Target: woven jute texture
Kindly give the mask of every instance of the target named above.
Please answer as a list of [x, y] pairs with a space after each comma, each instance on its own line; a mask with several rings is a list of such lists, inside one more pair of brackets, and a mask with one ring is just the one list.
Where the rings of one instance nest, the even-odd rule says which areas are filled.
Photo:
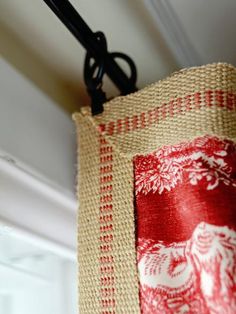
[[195, 68], [191, 68], [175, 73], [168, 78], [133, 94], [123, 97], [119, 97], [105, 104], [105, 111], [99, 116], [91, 117], [90, 108], [85, 107], [73, 116], [77, 126], [79, 151], [78, 156], [78, 198], [80, 205], [79, 209], [78, 238], [79, 285], [79, 301], [80, 313], [119, 314], [140, 313], [139, 300], [138, 278], [136, 262], [135, 239], [135, 219], [133, 193], [133, 157], [138, 154], [149, 153], [163, 145], [179, 143], [205, 134], [236, 140], [236, 69], [231, 65], [219, 63]]

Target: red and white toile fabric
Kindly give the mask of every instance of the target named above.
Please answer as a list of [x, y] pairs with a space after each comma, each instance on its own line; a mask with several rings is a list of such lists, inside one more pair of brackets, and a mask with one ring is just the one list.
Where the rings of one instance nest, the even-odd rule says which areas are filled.
[[195, 314], [231, 314], [236, 313], [236, 144], [231, 141], [211, 136], [203, 136], [188, 142], [163, 147], [150, 154], [136, 156], [134, 160], [137, 225], [137, 253], [140, 284], [140, 296], [141, 310], [143, 314], [178, 314], [182, 313]]

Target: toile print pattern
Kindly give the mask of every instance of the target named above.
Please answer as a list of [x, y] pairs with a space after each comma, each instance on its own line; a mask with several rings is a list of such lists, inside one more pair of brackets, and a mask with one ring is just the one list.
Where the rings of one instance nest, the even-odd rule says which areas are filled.
[[140, 298], [141, 310], [143, 314], [180, 314], [184, 313], [195, 314], [231, 314], [236, 313], [236, 146], [234, 142], [211, 136], [203, 136], [192, 141], [170, 146], [163, 147], [148, 155], [135, 157], [134, 161], [137, 222], [137, 254], [140, 285]]
[[231, 178], [232, 168], [227, 163], [227, 152], [235, 149], [235, 145], [229, 141], [221, 141], [214, 137], [207, 137], [198, 138], [192, 142], [173, 146], [165, 146], [152, 154], [145, 157], [144, 156], [140, 156], [135, 159], [136, 169], [138, 169], [136, 176], [135, 185], [136, 194], [141, 192], [145, 194], [149, 193], [150, 191], [159, 193], [160, 194], [165, 190], [169, 191], [174, 188], [177, 184], [183, 182], [184, 178], [188, 179], [190, 184], [196, 185], [202, 181], [208, 191], [218, 186], [220, 182], [222, 182], [227, 185], [231, 184], [236, 188], [236, 178]]

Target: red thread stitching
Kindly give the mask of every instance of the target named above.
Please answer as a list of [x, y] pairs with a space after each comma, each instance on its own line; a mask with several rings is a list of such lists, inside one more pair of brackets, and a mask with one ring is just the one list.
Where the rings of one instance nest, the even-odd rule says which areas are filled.
[[[195, 109], [200, 109], [205, 106], [213, 107], [212, 106], [227, 108], [229, 110], [235, 110], [236, 106], [236, 94], [231, 92], [227, 92], [220, 90], [208, 90], [204, 92], [196, 92], [192, 94], [189, 94], [184, 97], [179, 97], [175, 99], [172, 99], [167, 103], [155, 108], [130, 117], [126, 117], [123, 119], [118, 119], [117, 121], [113, 122], [115, 126], [113, 134], [132, 131], [144, 128], [167, 118], [172, 117], [178, 114], [183, 114], [188, 111]], [[104, 132], [108, 135], [109, 135], [109, 132]]]
[[132, 122], [132, 126], [133, 130], [136, 130], [138, 127], [138, 117], [136, 114], [134, 117], [133, 115]]
[[191, 96], [193, 95], [187, 95], [185, 98], [185, 109], [186, 111], [190, 111], [191, 109]]
[[[109, 310], [101, 311], [101, 314], [115, 314], [115, 288], [114, 263], [114, 259], [112, 255], [113, 247], [113, 207], [112, 203], [113, 199], [113, 187], [112, 183], [113, 179], [112, 170], [113, 154], [112, 156], [113, 149], [105, 139], [102, 133], [105, 132], [109, 135], [113, 135], [116, 129], [117, 132], [121, 132], [122, 128], [122, 120], [117, 120], [116, 122], [110, 121], [107, 125], [103, 124], [99, 125], [98, 130], [100, 131], [99, 140], [100, 148], [99, 146], [100, 158], [100, 205], [99, 209], [100, 211], [99, 222], [100, 238], [99, 236], [100, 244], [100, 256], [99, 260], [100, 264], [100, 284], [101, 304], [102, 308], [109, 308]], [[130, 126], [129, 117], [126, 120], [126, 131], [130, 131]], [[104, 286], [110, 287], [104, 290]]]
[[115, 289], [113, 288], [102, 288], [101, 291], [102, 296], [105, 297], [114, 296]]
[[198, 92], [194, 94], [194, 105], [196, 109], [200, 109], [201, 105], [201, 94], [202, 93]]

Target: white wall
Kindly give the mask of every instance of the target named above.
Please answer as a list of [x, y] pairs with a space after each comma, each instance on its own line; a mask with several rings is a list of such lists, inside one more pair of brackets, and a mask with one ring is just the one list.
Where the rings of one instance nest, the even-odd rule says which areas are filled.
[[0, 209], [0, 314], [77, 314], [77, 290], [76, 235], [76, 218], [75, 179], [76, 151], [74, 126], [70, 118], [52, 101], [2, 59], [0, 65]]
[[76, 252], [76, 200], [75, 195], [76, 143], [75, 129], [71, 118], [36, 87], [2, 59], [0, 63], [0, 183], [0, 219], [17, 229], [21, 229], [35, 235], [35, 238], [44, 239], [72, 252]]

